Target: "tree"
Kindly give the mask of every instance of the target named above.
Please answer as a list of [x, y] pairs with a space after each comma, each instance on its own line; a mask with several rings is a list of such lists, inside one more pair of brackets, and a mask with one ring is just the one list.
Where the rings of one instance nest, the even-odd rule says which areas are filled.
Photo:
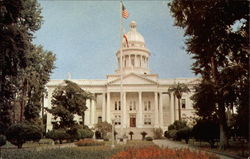
[[44, 51], [42, 47], [43, 46], [32, 46], [31, 50], [27, 55], [27, 65], [26, 67], [20, 76], [21, 86], [19, 94], [21, 108], [20, 115], [20, 120], [22, 120], [23, 116], [23, 109], [24, 111], [24, 115], [26, 120], [30, 122], [35, 121], [39, 118], [39, 114], [41, 109], [42, 102], [45, 92], [46, 94], [45, 86], [46, 84], [49, 80], [50, 74], [52, 73], [52, 69], [54, 69], [55, 56], [52, 52]]
[[19, 147], [17, 148], [22, 148], [22, 146], [25, 142], [30, 141], [39, 141], [41, 139], [42, 133], [41, 128], [35, 125], [33, 125], [26, 123], [17, 123], [19, 124], [14, 124], [9, 127], [6, 132], [6, 136], [8, 141], [9, 141], [13, 144], [17, 146]]
[[12, 108], [13, 99], [15, 98], [15, 93], [17, 92], [19, 85], [18, 77], [21, 71], [26, 67], [27, 61], [27, 54], [29, 51], [34, 32], [40, 28], [41, 22], [41, 9], [36, 0], [2, 0], [0, 3], [0, 37], [1, 41], [0, 46], [0, 111], [0, 134], [10, 126], [11, 122], [10, 111]]
[[142, 139], [143, 140], [145, 140], [145, 138], [147, 134], [147, 132], [143, 131], [142, 133], [141, 131]]
[[178, 110], [179, 120], [181, 120], [181, 114], [180, 101], [181, 97], [182, 99], [182, 94], [185, 93], [186, 93], [190, 92], [189, 88], [183, 83], [178, 83], [169, 88], [169, 92], [173, 92], [176, 97], [177, 97], [178, 101]]
[[59, 118], [61, 120], [56, 123], [56, 128], [60, 128], [64, 129], [69, 128], [75, 125], [74, 116], [74, 115], [78, 115], [82, 116], [83, 124], [84, 126], [84, 111], [87, 109], [86, 104], [86, 99], [92, 98], [90, 93], [88, 93], [81, 89], [76, 83], [66, 80], [65, 81], [66, 86], [60, 86], [54, 90], [52, 97], [52, 108], [47, 110], [54, 116], [55, 119]]
[[[209, 114], [201, 111], [210, 111], [212, 115], [217, 117], [220, 122], [220, 147], [222, 150], [227, 142], [227, 127], [225, 111], [233, 107], [240, 109], [243, 107], [248, 109], [246, 97], [247, 92], [241, 90], [249, 90], [248, 80], [249, 81], [248, 69], [249, 63], [249, 39], [249, 1], [245, 0], [240, 1], [228, 0], [191, 1], [185, 0], [175, 0], [170, 3], [170, 8], [174, 18], [175, 18], [175, 25], [184, 29], [186, 38], [187, 51], [195, 61], [192, 66], [194, 73], [201, 75], [202, 81], [195, 95], [196, 102], [195, 100], [197, 110], [199, 115]], [[208, 106], [212, 107], [208, 109], [203, 109], [206, 107], [205, 103], [200, 101], [205, 94], [209, 94], [212, 101], [209, 101]], [[209, 83], [214, 92], [211, 92], [211, 88], [207, 87]]]
[[130, 140], [132, 140], [132, 136], [134, 135], [133, 131], [130, 131], [129, 133], [130, 137]]

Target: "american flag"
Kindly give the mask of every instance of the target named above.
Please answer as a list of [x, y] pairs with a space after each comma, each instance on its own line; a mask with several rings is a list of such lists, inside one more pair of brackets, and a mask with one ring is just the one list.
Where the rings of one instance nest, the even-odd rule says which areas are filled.
[[122, 17], [126, 19], [128, 18], [129, 14], [124, 5], [123, 4], [122, 2]]

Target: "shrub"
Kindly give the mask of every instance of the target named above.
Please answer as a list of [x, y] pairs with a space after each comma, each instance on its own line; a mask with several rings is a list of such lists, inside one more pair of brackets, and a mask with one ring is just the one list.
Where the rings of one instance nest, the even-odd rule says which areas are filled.
[[39, 142], [39, 144], [44, 144], [53, 145], [54, 143], [55, 142], [51, 139], [41, 139]]
[[104, 142], [99, 142], [95, 141], [92, 139], [84, 139], [80, 140], [76, 142], [75, 141], [75, 145], [80, 146], [99, 146], [104, 145]]
[[17, 123], [19, 124], [14, 124], [9, 127], [6, 132], [6, 136], [8, 141], [9, 141], [14, 145], [18, 146], [18, 148], [22, 148], [22, 146], [25, 142], [30, 141], [39, 141], [41, 139], [42, 133], [42, 129], [39, 127], [35, 125], [31, 125], [26, 123]]
[[103, 138], [105, 138], [107, 134], [107, 133], [112, 131], [112, 125], [105, 121], [106, 122], [101, 122], [97, 123], [95, 127], [97, 128], [97, 130], [101, 132]]
[[183, 128], [181, 129], [176, 132], [176, 139], [178, 140], [182, 140], [183, 138], [188, 145], [188, 141], [191, 136], [191, 133], [192, 129], [188, 127]]
[[88, 128], [84, 129], [79, 129], [78, 132], [78, 139], [92, 138], [94, 134], [94, 132]]
[[163, 134], [163, 130], [160, 128], [155, 128], [153, 131], [154, 135], [154, 139], [161, 139]]
[[177, 139], [177, 134], [176, 136], [177, 130], [170, 130], [166, 132], [165, 133], [167, 138], [169, 138], [175, 140]]
[[6, 144], [6, 137], [4, 135], [0, 135], [0, 147]]
[[153, 138], [149, 136], [148, 136], [144, 139], [147, 141], [153, 141]]
[[187, 122], [182, 120], [177, 120], [179, 121], [176, 121], [172, 124], [168, 126], [168, 130], [177, 130], [187, 127]]
[[119, 152], [111, 157], [110, 159], [153, 159], [163, 158], [170, 159], [194, 159], [218, 159], [220, 158], [216, 156], [211, 154], [207, 154], [202, 152], [191, 151], [188, 149], [179, 149], [175, 150], [166, 148], [164, 149], [162, 149], [158, 147], [153, 146], [151, 147], [140, 148], [138, 149], [130, 148], [124, 151]]
[[130, 131], [129, 133], [130, 137], [130, 140], [132, 140], [132, 136], [134, 135], [133, 131]]
[[142, 133], [141, 131], [142, 139], [143, 140], [145, 140], [145, 136], [147, 135], [147, 132], [143, 131]]
[[47, 138], [49, 138], [55, 141], [59, 140], [59, 143], [62, 144], [63, 140], [69, 139], [70, 137], [66, 132], [64, 129], [55, 129], [53, 130], [48, 132], [47, 134]]
[[205, 141], [209, 143], [212, 148], [214, 147], [215, 141], [217, 139], [219, 139], [219, 125], [213, 121], [205, 120], [199, 120], [201, 121], [197, 121], [197, 123], [193, 128], [192, 133], [194, 137], [196, 140]]

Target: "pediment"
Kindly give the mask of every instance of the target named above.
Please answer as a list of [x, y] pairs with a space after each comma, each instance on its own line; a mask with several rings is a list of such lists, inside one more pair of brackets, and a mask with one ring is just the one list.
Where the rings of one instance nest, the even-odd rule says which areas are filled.
[[[153, 85], [158, 84], [157, 82], [142, 76], [132, 73], [129, 74], [124, 76], [123, 77], [122, 84], [129, 85]], [[119, 76], [118, 78], [114, 80], [109, 82], [108, 84], [111, 85], [120, 85], [121, 83], [121, 79]]]

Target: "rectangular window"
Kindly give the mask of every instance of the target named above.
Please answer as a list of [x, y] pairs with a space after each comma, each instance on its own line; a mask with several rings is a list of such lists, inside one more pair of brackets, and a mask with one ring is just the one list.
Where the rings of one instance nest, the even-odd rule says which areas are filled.
[[121, 125], [121, 116], [119, 115], [115, 115], [115, 125]]
[[183, 99], [181, 101], [182, 108], [185, 109], [186, 107], [186, 101], [187, 100]]
[[117, 101], [115, 101], [115, 108], [113, 109], [117, 110], [118, 106], [117, 108]]
[[118, 104], [119, 102], [118, 109], [119, 110], [121, 110], [121, 102], [119, 100]]
[[144, 115], [144, 125], [151, 125], [151, 115]]
[[151, 111], [151, 101], [144, 101], [144, 111]]

